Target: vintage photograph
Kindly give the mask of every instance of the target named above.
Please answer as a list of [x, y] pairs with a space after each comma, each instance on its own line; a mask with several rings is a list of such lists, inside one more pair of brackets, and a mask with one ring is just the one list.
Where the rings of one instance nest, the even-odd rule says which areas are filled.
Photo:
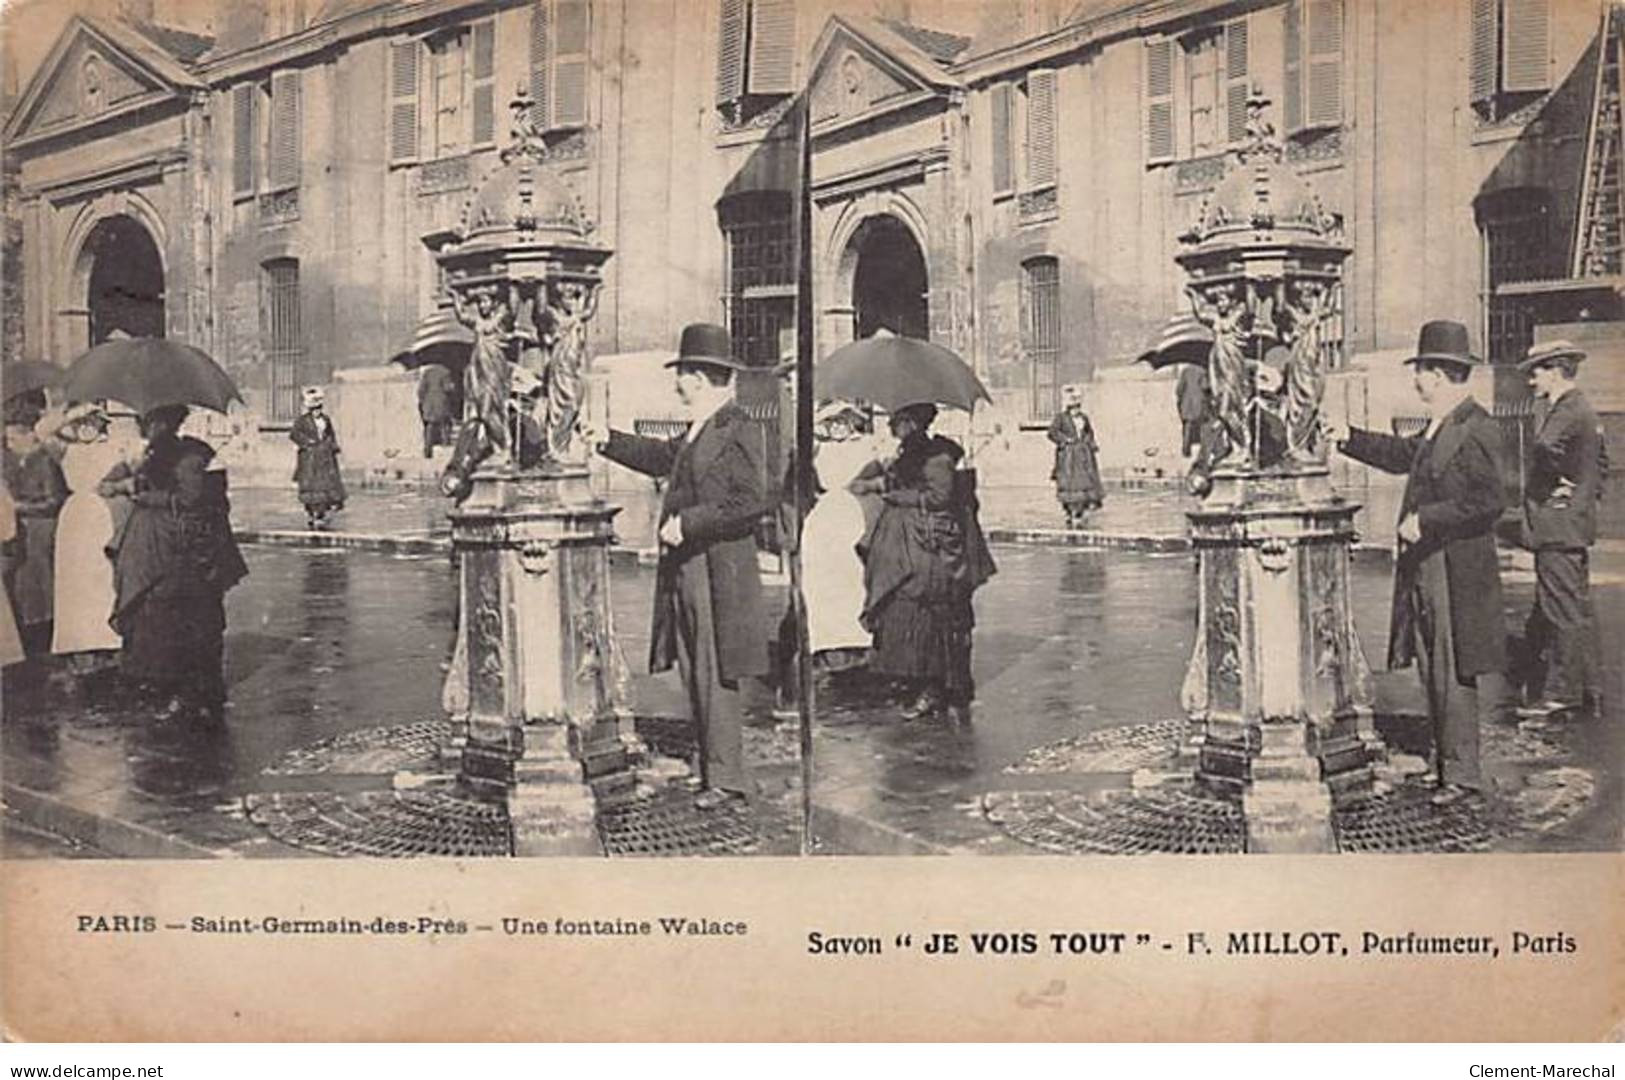
[[1625, 824], [1625, 479], [1625, 316], [1625, 6], [1606, 0], [10, 0], [0, 12], [4, 454], [0, 855], [9, 860], [767, 856], [1619, 853]]

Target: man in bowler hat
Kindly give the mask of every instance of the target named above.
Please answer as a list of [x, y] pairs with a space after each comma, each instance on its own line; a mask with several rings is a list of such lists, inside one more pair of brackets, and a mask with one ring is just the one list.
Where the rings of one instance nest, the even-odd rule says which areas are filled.
[[1433, 801], [1445, 805], [1482, 788], [1479, 754], [1479, 723], [1493, 718], [1504, 692], [1506, 653], [1499, 571], [1493, 529], [1503, 510], [1499, 432], [1491, 416], [1468, 392], [1469, 371], [1481, 362], [1470, 353], [1466, 326], [1452, 321], [1433, 321], [1422, 326], [1416, 355], [1405, 362], [1413, 366], [1413, 382], [1430, 418], [1424, 433], [1408, 438], [1359, 429], [1336, 428], [1331, 432], [1343, 453], [1387, 472], [1408, 475], [1400, 509], [1388, 661], [1391, 670], [1417, 662], [1432, 721], [1438, 789]]
[[1596, 509], [1607, 460], [1599, 419], [1575, 380], [1584, 353], [1565, 340], [1533, 346], [1518, 367], [1525, 373], [1537, 399], [1535, 435], [1528, 452], [1524, 501], [1525, 542], [1534, 552], [1537, 594], [1526, 624], [1527, 666], [1535, 698], [1526, 714], [1551, 719], [1583, 709], [1588, 695], [1596, 696], [1595, 619], [1589, 594], [1588, 549], [1596, 540]]
[[766, 675], [768, 655], [755, 537], [757, 521], [774, 508], [762, 486], [761, 451], [748, 416], [734, 401], [734, 377], [743, 366], [733, 359], [727, 329], [709, 324], [692, 324], [682, 331], [678, 355], [664, 365], [675, 372], [676, 392], [693, 417], [687, 434], [666, 441], [616, 431], [588, 430], [594, 448], [615, 462], [667, 482], [657, 531], [660, 544], [650, 657], [651, 671], [665, 671], [675, 663], [686, 689], [698, 735], [702, 789], [695, 801], [704, 810], [747, 795], [740, 715], [740, 678]]

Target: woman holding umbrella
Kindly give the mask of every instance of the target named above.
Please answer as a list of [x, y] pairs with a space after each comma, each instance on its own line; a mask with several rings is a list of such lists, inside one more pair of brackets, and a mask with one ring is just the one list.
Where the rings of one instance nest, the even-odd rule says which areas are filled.
[[172, 716], [190, 709], [218, 721], [225, 694], [223, 656], [225, 593], [248, 573], [231, 533], [224, 472], [209, 469], [215, 452], [200, 440], [178, 434], [189, 410], [178, 404], [151, 408], [139, 420], [148, 447], [138, 467], [127, 475], [108, 477], [101, 490], [130, 495], [135, 506], [109, 548], [114, 553], [116, 601], [111, 623], [123, 640], [121, 665], [125, 675], [164, 699], [163, 715]]
[[848, 487], [855, 494], [878, 494], [883, 505], [864, 548], [866, 596], [862, 622], [874, 635], [873, 671], [901, 680], [915, 698], [902, 714], [907, 719], [932, 717], [945, 710], [956, 722], [967, 722], [974, 690], [971, 657], [974, 618], [971, 595], [995, 571], [976, 519], [976, 503], [967, 475], [957, 468], [965, 452], [955, 441], [929, 433], [938, 409], [932, 403], [914, 403], [895, 410], [889, 423], [899, 442], [896, 457], [863, 471]]
[[125, 676], [165, 699], [163, 714], [170, 717], [191, 709], [217, 722], [224, 702], [223, 646], [225, 625], [224, 594], [248, 573], [231, 533], [225, 471], [213, 467], [215, 451], [201, 440], [178, 434], [192, 404], [225, 413], [230, 401], [241, 397], [231, 379], [202, 351], [170, 338], [111, 339], [85, 353], [70, 367], [63, 387], [69, 401], [119, 400], [137, 410], [146, 450], [136, 467], [117, 467], [99, 486], [103, 496], [128, 495], [134, 506], [107, 547], [114, 563], [115, 600], [111, 623], [122, 639], [121, 668]]

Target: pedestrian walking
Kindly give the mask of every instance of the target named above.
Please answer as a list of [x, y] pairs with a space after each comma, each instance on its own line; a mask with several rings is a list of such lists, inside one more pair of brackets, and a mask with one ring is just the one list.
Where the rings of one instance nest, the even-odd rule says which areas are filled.
[[1055, 456], [1051, 476], [1069, 528], [1081, 528], [1086, 513], [1100, 508], [1105, 497], [1098, 466], [1098, 444], [1090, 421], [1082, 406], [1082, 386], [1069, 385], [1062, 388], [1063, 407], [1048, 426], [1047, 437], [1055, 446]]
[[1433, 801], [1444, 804], [1478, 792], [1483, 783], [1479, 757], [1480, 723], [1491, 722], [1505, 690], [1506, 653], [1501, 584], [1493, 530], [1503, 508], [1499, 433], [1493, 420], [1467, 389], [1470, 372], [1480, 361], [1470, 353], [1466, 326], [1452, 321], [1432, 321], [1421, 327], [1416, 355], [1405, 362], [1413, 366], [1413, 382], [1430, 418], [1424, 433], [1408, 438], [1336, 425], [1330, 431], [1343, 453], [1387, 472], [1408, 475], [1399, 513], [1395, 577], [1387, 660], [1391, 670], [1417, 663], [1432, 722], [1438, 790]]
[[308, 527], [312, 530], [327, 528], [330, 513], [343, 509], [346, 493], [338, 463], [340, 449], [332, 420], [324, 413], [325, 395], [320, 387], [310, 386], [303, 390], [304, 413], [293, 423], [289, 437], [299, 447], [294, 478], [298, 486], [300, 500], [306, 510]]
[[444, 365], [426, 362], [420, 369], [417, 391], [418, 405], [423, 434], [423, 458], [431, 457], [434, 446], [451, 445], [453, 439], [452, 432], [462, 410], [457, 378]]
[[674, 370], [677, 395], [692, 414], [687, 433], [669, 441], [589, 426], [588, 440], [603, 456], [666, 483], [658, 528], [659, 550], [650, 655], [651, 672], [679, 668], [697, 730], [701, 785], [695, 805], [707, 810], [747, 795], [748, 778], [743, 756], [739, 680], [767, 674], [768, 651], [755, 536], [758, 520], [774, 509], [763, 486], [760, 439], [746, 412], [734, 401], [734, 378], [742, 366], [733, 357], [728, 330], [711, 324], [692, 324], [682, 331], [678, 354], [664, 365]]
[[154, 697], [164, 718], [190, 713], [206, 721], [220, 721], [225, 699], [223, 656], [226, 594], [248, 571], [230, 531], [226, 473], [213, 467], [214, 450], [199, 439], [178, 434], [189, 411], [184, 405], [163, 405], [147, 411], [139, 422], [148, 446], [137, 468], [118, 471], [105, 482], [103, 490], [130, 495], [134, 509], [109, 546], [114, 558], [115, 605], [112, 626], [122, 637], [121, 667], [125, 676]]
[[1526, 715], [1550, 720], [1600, 706], [1596, 621], [1589, 590], [1589, 550], [1597, 536], [1596, 511], [1607, 466], [1606, 446], [1597, 414], [1575, 382], [1585, 352], [1560, 339], [1532, 347], [1519, 367], [1527, 376], [1537, 400], [1534, 440], [1529, 445], [1523, 510], [1526, 546], [1534, 551], [1536, 596], [1525, 626], [1526, 653], [1520, 664], [1529, 704]]
[[[110, 625], [115, 601], [112, 564], [105, 552], [114, 535], [116, 522], [129, 514], [128, 498], [115, 495], [111, 501], [100, 493], [100, 484], [123, 463], [139, 460], [141, 446], [133, 428], [133, 418], [120, 417], [117, 425], [104, 407], [89, 404], [70, 413], [56, 435], [66, 445], [61, 466], [69, 493], [57, 523], [55, 565], [72, 570], [57, 575], [55, 586], [55, 617], [52, 653], [66, 661], [68, 674], [75, 679], [93, 678], [114, 668], [121, 641]], [[113, 500], [125, 505], [116, 509]]]
[[879, 495], [883, 507], [864, 543], [866, 597], [862, 623], [875, 635], [871, 670], [901, 681], [912, 701], [902, 712], [905, 719], [930, 718], [946, 711], [956, 722], [967, 722], [974, 691], [971, 663], [974, 616], [971, 596], [995, 570], [976, 516], [973, 474], [959, 468], [964, 452], [955, 441], [929, 432], [937, 407], [927, 403], [904, 406], [892, 414], [889, 427], [899, 441], [896, 458], [867, 468], [851, 486], [854, 493]]
[[37, 391], [16, 395], [5, 403], [4, 481], [16, 508], [17, 526], [5, 582], [26, 652], [32, 656], [49, 652], [54, 614], [56, 528], [59, 514], [67, 496], [67, 487], [55, 455], [34, 429], [45, 412], [44, 392]]

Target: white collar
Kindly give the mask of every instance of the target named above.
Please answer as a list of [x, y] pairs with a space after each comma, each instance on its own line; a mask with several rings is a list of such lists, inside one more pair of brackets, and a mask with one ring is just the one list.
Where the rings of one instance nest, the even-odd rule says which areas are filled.
[[686, 435], [686, 440], [693, 443], [701, 430], [722, 406], [732, 400], [731, 395], [719, 396], [709, 407], [702, 407], [702, 411], [697, 411], [693, 416]]

